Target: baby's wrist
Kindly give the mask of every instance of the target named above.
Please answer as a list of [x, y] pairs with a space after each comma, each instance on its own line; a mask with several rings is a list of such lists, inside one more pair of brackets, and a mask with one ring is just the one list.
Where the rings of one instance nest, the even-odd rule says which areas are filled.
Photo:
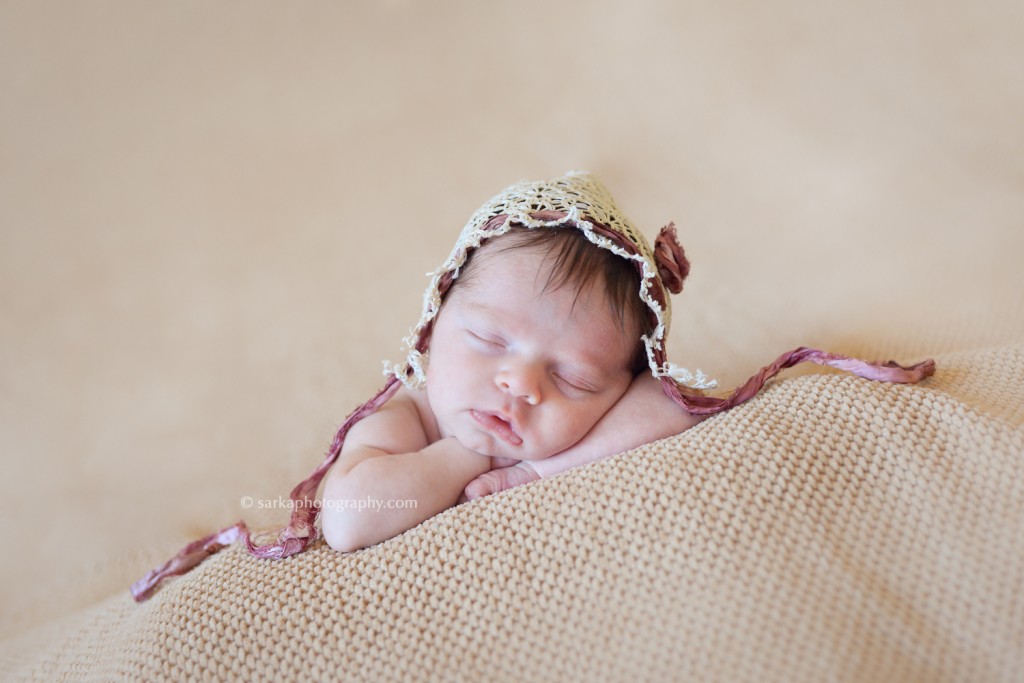
[[520, 464], [534, 474], [540, 478], [542, 476], [533, 462], [524, 460]]

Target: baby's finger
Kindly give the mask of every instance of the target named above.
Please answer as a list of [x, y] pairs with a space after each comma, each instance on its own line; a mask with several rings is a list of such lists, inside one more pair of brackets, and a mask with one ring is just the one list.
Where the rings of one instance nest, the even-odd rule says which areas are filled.
[[489, 495], [537, 480], [541, 478], [530, 468], [518, 466], [492, 470], [484, 473], [465, 486], [464, 495], [470, 500]]
[[471, 501], [489, 495], [494, 492], [491, 478], [487, 476], [491, 473], [489, 472], [478, 477], [465, 486], [463, 496], [467, 501]]

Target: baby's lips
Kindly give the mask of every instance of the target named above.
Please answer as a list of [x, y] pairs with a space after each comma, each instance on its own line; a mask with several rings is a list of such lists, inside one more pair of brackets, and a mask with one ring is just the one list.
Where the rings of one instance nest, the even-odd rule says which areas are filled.
[[471, 415], [480, 425], [506, 442], [512, 445], [517, 446], [522, 444], [522, 440], [515, 431], [511, 423], [497, 414], [473, 410]]

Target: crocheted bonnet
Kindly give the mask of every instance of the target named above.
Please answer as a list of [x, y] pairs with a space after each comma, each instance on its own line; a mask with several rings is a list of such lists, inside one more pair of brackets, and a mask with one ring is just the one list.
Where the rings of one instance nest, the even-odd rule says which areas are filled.
[[402, 365], [385, 368], [385, 374], [393, 374], [409, 388], [420, 388], [426, 383], [425, 366], [431, 327], [440, 310], [444, 296], [472, 252], [486, 241], [507, 233], [514, 226], [535, 229], [569, 226], [577, 228], [588, 241], [631, 262], [640, 276], [639, 296], [649, 311], [653, 330], [642, 337], [653, 377], [666, 377], [690, 389], [710, 389], [718, 385], [699, 370], [693, 372], [665, 361], [665, 345], [671, 321], [671, 303], [669, 295], [679, 293], [690, 266], [677, 240], [674, 224], [670, 223], [660, 231], [653, 250], [645, 237], [618, 208], [608, 190], [594, 176], [582, 171], [570, 171], [565, 176], [545, 181], [521, 181], [510, 186], [489, 200], [470, 217], [447, 260], [433, 273], [424, 297], [422, 317], [406, 341], [407, 357]]
[[187, 545], [167, 562], [132, 585], [131, 591], [136, 601], [144, 601], [164, 578], [184, 573], [226, 545], [242, 540], [251, 554], [263, 558], [284, 558], [302, 551], [320, 535], [315, 523], [319, 513], [316, 495], [320, 482], [338, 457], [350, 427], [382, 406], [402, 384], [415, 388], [425, 382], [425, 368], [431, 328], [447, 291], [472, 252], [487, 240], [505, 234], [515, 225], [534, 230], [568, 225], [580, 230], [587, 240], [633, 263], [640, 276], [639, 295], [652, 317], [652, 332], [642, 337], [652, 374], [661, 381], [666, 394], [685, 410], [693, 414], [708, 415], [728, 409], [754, 396], [767, 380], [785, 368], [806, 361], [827, 365], [878, 381], [915, 382], [934, 373], [934, 363], [930, 359], [906, 368], [892, 361], [874, 363], [804, 347], [784, 353], [725, 397], [710, 397], [699, 391], [716, 385], [699, 371], [691, 372], [666, 361], [665, 347], [671, 316], [670, 294], [679, 293], [690, 269], [671, 222], [660, 230], [653, 248], [616, 206], [606, 188], [586, 172], [571, 172], [562, 177], [540, 182], [519, 181], [491, 199], [470, 217], [448, 259], [431, 276], [419, 322], [406, 340], [407, 356], [402, 364], [387, 368], [387, 383], [377, 394], [349, 415], [338, 431], [322, 463], [291, 491], [292, 511], [289, 525], [278, 533], [276, 542], [256, 546], [244, 520]]

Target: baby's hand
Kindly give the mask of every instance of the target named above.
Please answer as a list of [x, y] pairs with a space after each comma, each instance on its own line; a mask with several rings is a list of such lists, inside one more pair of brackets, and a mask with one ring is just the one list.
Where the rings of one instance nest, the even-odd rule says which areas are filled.
[[459, 500], [460, 503], [489, 495], [537, 480], [541, 478], [529, 463], [506, 458], [492, 458], [493, 462], [491, 470], [480, 475], [466, 486]]

